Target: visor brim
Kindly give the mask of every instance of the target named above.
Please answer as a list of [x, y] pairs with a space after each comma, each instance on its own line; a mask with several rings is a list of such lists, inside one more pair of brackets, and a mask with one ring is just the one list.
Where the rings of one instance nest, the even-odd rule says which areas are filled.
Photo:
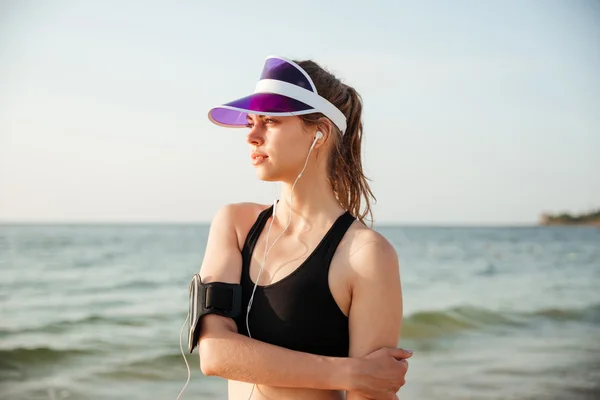
[[286, 96], [272, 93], [255, 93], [250, 95], [211, 109], [208, 114], [209, 119], [215, 124], [226, 127], [245, 127], [247, 124], [247, 115], [251, 114], [277, 116], [292, 116], [313, 113], [318, 111], [306, 104]]

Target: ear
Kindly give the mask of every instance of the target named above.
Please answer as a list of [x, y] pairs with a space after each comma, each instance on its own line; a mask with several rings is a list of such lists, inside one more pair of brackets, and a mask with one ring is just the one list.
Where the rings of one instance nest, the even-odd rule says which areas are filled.
[[317, 129], [315, 132], [315, 138], [317, 134], [318, 136], [317, 132], [320, 132], [322, 137], [318, 139], [315, 145], [315, 149], [316, 149], [324, 145], [328, 140], [330, 136], [332, 131], [331, 124], [327, 121], [323, 121], [323, 123], [318, 124]]

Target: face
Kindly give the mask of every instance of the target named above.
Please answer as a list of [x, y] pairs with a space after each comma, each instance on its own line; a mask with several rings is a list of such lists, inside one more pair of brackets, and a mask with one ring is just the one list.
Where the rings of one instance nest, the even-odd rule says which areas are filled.
[[309, 131], [299, 117], [290, 117], [262, 116], [250, 114], [248, 118], [248, 129], [247, 142], [250, 146], [251, 155], [250, 160], [255, 167], [258, 178], [265, 181], [293, 181], [303, 167], [314, 136], [314, 132]]

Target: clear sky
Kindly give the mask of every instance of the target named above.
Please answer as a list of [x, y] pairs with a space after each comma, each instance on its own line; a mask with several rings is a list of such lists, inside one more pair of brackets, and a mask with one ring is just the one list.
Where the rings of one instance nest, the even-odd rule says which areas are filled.
[[375, 207], [376, 222], [384, 224], [535, 224], [541, 211], [585, 211], [600, 206], [600, 1], [369, 1], [357, 3], [350, 1], [59, 1], [45, 2], [0, 1], [0, 221], [61, 222], [207, 222], [222, 204], [239, 201], [272, 202], [275, 186], [256, 180], [243, 130], [229, 130], [211, 125], [206, 116], [210, 107], [251, 93], [267, 56], [273, 54], [295, 59], [312, 58], [358, 89], [365, 101], [364, 165], [379, 203]]

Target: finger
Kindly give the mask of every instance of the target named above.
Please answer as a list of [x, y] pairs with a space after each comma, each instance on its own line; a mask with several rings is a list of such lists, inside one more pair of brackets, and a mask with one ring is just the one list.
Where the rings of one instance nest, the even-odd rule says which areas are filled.
[[404, 359], [409, 358], [413, 355], [413, 351], [411, 350], [407, 350], [400, 348], [396, 348], [391, 350], [391, 356], [397, 359]]

